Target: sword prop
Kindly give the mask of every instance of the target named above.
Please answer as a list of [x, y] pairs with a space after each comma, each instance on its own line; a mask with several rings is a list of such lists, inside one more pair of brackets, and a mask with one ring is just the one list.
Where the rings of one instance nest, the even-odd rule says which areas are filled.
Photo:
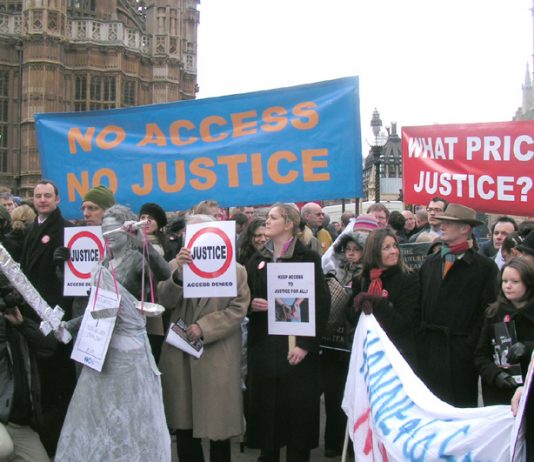
[[71, 334], [68, 331], [61, 323], [65, 311], [57, 305], [53, 310], [41, 296], [22, 271], [19, 264], [13, 260], [8, 251], [0, 243], [0, 270], [7, 278], [13, 286], [42, 320], [40, 327], [41, 332], [46, 335], [53, 331], [58, 339], [63, 343], [67, 344], [72, 338]]
[[148, 224], [148, 220], [143, 220], [136, 222], [132, 221], [128, 221], [118, 228], [107, 231], [102, 234], [104, 238], [105, 237], [116, 233], [125, 232], [130, 232], [141, 228]]

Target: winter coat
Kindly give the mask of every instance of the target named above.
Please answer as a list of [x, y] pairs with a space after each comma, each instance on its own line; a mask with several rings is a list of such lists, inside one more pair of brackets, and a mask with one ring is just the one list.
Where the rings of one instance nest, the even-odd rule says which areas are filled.
[[516, 309], [512, 304], [507, 302], [500, 305], [494, 316], [485, 318], [477, 348], [475, 352], [475, 365], [482, 379], [482, 386], [484, 405], [505, 404], [509, 404], [515, 390], [498, 388], [494, 383], [495, 378], [503, 369], [496, 365], [493, 358], [494, 350], [492, 344], [492, 339], [494, 339], [494, 324], [502, 322], [507, 316], [514, 322], [515, 326], [517, 341], [522, 343], [526, 346], [526, 351], [520, 361], [521, 371], [524, 380], [530, 361], [532, 352], [534, 348], [534, 301], [521, 309]]
[[237, 264], [237, 297], [193, 298], [184, 299], [180, 273], [176, 260], [170, 263], [173, 277], [159, 284], [159, 301], [167, 308], [172, 309], [171, 316], [172, 324], [181, 317], [188, 326], [196, 322], [202, 331], [204, 344], [204, 351], [201, 357], [197, 359], [166, 343], [163, 344], [159, 365], [162, 372], [162, 380], [164, 404], [168, 426], [173, 429], [192, 429], [194, 438], [207, 438], [211, 440], [222, 440], [239, 435], [243, 432], [243, 412], [241, 382], [241, 323], [245, 316], [250, 302], [250, 292], [247, 285], [247, 275], [243, 266]]
[[[411, 366], [415, 368], [416, 360], [415, 335], [416, 315], [418, 311], [419, 284], [417, 274], [412, 272], [402, 272], [399, 267], [391, 267], [383, 272], [381, 276], [383, 288], [389, 294], [373, 310], [373, 314], [392, 342]], [[368, 270], [355, 277], [352, 284], [352, 292], [353, 298], [361, 292], [367, 292], [370, 282]], [[356, 313], [352, 303], [350, 303], [348, 317], [355, 327], [359, 319], [361, 311]]]
[[56, 208], [42, 224], [38, 224], [37, 218], [27, 232], [22, 253], [20, 262], [22, 270], [39, 293], [47, 302], [52, 308], [56, 305], [60, 305], [64, 308], [62, 301], [63, 297], [63, 282], [57, 277], [56, 270], [56, 265], [53, 259], [53, 254], [56, 248], [64, 245], [64, 228], [72, 226], [69, 222], [63, 219], [59, 208]]
[[57, 343], [53, 335], [45, 337], [39, 330], [37, 324], [27, 318], [19, 325], [13, 326], [0, 315], [0, 422], [7, 423], [10, 419], [14, 398], [15, 382], [13, 358], [18, 356], [13, 350], [17, 348], [28, 380], [32, 410], [31, 423], [34, 427], [41, 425], [40, 388], [39, 375], [36, 360], [36, 356], [44, 357], [49, 356], [53, 353]]
[[488, 258], [477, 254], [474, 249], [469, 249], [461, 258], [456, 260], [446, 276], [442, 277], [442, 259], [440, 253], [431, 255], [424, 262], [420, 270], [420, 312], [417, 317], [420, 328], [416, 338], [418, 357], [418, 372], [420, 377], [434, 394], [449, 404], [459, 407], [476, 407], [478, 375], [473, 361], [475, 348], [478, 342], [486, 308], [496, 297], [497, 275], [497, 266]]
[[[319, 255], [302, 244], [298, 239], [294, 239], [287, 252], [277, 261], [298, 263], [307, 262], [314, 262], [316, 337], [297, 336], [295, 345], [309, 352], [297, 366], [291, 366], [288, 362], [288, 336], [268, 334], [268, 312], [249, 311], [248, 338], [248, 393], [247, 442], [250, 447], [261, 448], [272, 450], [290, 444], [294, 449], [308, 450], [318, 446], [319, 434], [319, 402], [320, 395], [319, 372], [319, 341], [324, 332], [330, 309], [330, 294], [321, 267], [321, 261]], [[273, 248], [271, 240], [261, 251], [252, 256], [247, 265], [248, 279], [252, 299], [257, 298], [267, 299], [267, 264], [273, 261]]]

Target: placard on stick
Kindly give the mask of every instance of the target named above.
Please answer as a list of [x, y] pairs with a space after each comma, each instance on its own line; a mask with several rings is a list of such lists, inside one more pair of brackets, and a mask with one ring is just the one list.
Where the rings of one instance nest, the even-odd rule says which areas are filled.
[[315, 294], [314, 263], [267, 263], [268, 301], [268, 334], [280, 335], [316, 336], [315, 318]]

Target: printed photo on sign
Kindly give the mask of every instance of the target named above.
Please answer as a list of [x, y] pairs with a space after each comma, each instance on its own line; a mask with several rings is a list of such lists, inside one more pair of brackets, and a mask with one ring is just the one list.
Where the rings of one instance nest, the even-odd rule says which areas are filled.
[[315, 336], [315, 302], [314, 269], [313, 263], [267, 263], [268, 299], [268, 334], [283, 335]]
[[91, 286], [91, 272], [99, 261], [103, 259], [105, 254], [104, 243], [100, 226], [87, 226], [85, 227], [75, 227], [65, 228], [64, 237], [64, 245], [69, 249], [70, 257], [65, 263], [64, 272], [64, 295], [69, 296], [86, 296]]
[[275, 317], [277, 322], [302, 322], [306, 323], [309, 322], [309, 303], [307, 298], [277, 298], [275, 301]]
[[192, 261], [189, 265], [183, 265], [183, 280], [184, 298], [221, 297], [233, 297], [237, 295], [237, 282], [235, 248], [235, 221], [225, 222], [216, 221], [186, 225], [186, 233], [185, 246], [190, 250]]

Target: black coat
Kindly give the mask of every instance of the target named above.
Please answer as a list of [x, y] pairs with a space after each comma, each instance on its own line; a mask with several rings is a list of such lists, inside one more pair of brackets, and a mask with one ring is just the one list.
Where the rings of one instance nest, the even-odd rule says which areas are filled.
[[[416, 273], [411, 272], [407, 273], [401, 271], [400, 267], [392, 267], [383, 272], [381, 276], [383, 287], [389, 295], [373, 309], [373, 314], [392, 342], [410, 365], [415, 368], [416, 360], [415, 335], [416, 312], [418, 314], [419, 281]], [[360, 293], [368, 290], [370, 282], [369, 273], [364, 271], [361, 276], [355, 276], [352, 285], [353, 297]], [[359, 320], [360, 312], [356, 313], [352, 304], [349, 308], [354, 325]]]
[[[268, 335], [268, 323], [267, 312], [249, 312], [248, 337], [248, 396], [247, 441], [249, 446], [273, 450], [289, 444], [296, 449], [308, 450], [318, 446], [319, 436], [319, 405], [320, 394], [318, 353], [319, 349], [319, 340], [323, 334], [330, 308], [330, 296], [321, 267], [321, 260], [317, 253], [305, 247], [299, 240], [295, 240], [294, 248], [277, 262], [313, 262], [315, 267], [316, 337], [296, 337], [296, 345], [309, 352], [300, 364], [292, 366], [287, 362], [288, 346], [288, 337], [281, 335]], [[251, 292], [251, 300], [255, 298], [267, 298], [267, 263], [273, 262], [268, 244], [261, 252], [252, 256], [247, 264], [248, 281]]]
[[505, 404], [509, 404], [515, 390], [498, 388], [493, 384], [495, 377], [503, 370], [496, 365], [493, 358], [494, 350], [492, 344], [492, 340], [494, 337], [494, 324], [502, 322], [507, 315], [514, 322], [517, 336], [517, 341], [523, 343], [526, 348], [526, 352], [520, 361], [522, 375], [524, 380], [529, 365], [532, 352], [534, 348], [534, 302], [521, 309], [516, 309], [511, 303], [504, 303], [499, 306], [495, 315], [489, 318], [485, 318], [477, 348], [475, 354], [475, 364], [482, 379], [482, 388], [484, 401], [484, 405]]
[[[63, 281], [58, 277], [53, 257], [54, 250], [58, 247], [64, 245], [64, 228], [72, 225], [63, 219], [60, 210], [56, 208], [42, 224], [38, 225], [37, 218], [27, 233], [21, 258], [21, 268], [31, 282], [43, 298], [53, 309], [55, 305], [61, 306], [66, 312], [64, 320], [70, 319], [70, 305], [73, 299], [63, 297]], [[39, 372], [41, 377], [43, 422], [40, 438], [49, 454], [54, 454], [59, 435], [76, 382], [75, 370], [73, 362], [70, 358], [72, 344], [60, 344], [51, 358], [38, 358]], [[32, 310], [28, 310], [24, 314], [36, 320], [40, 321]]]
[[63, 282], [57, 277], [56, 270], [56, 266], [53, 260], [53, 254], [56, 248], [64, 245], [64, 228], [72, 225], [69, 222], [64, 220], [59, 209], [57, 207], [43, 223], [39, 225], [37, 217], [28, 231], [25, 240], [20, 262], [22, 270], [36, 289], [52, 308], [57, 304], [61, 305], [63, 300]]
[[17, 386], [14, 361], [19, 360], [18, 366], [23, 369], [22, 373], [27, 376], [30, 396], [25, 398], [31, 402], [31, 426], [36, 427], [42, 424], [40, 401], [40, 384], [37, 366], [36, 357], [47, 357], [53, 354], [57, 342], [53, 335], [45, 336], [39, 331], [38, 325], [29, 319], [24, 319], [21, 324], [13, 326], [0, 315], [0, 421], [4, 423], [8, 422], [12, 416], [13, 406], [15, 401], [14, 396], [16, 392], [15, 387]]
[[461, 259], [456, 260], [446, 277], [442, 279], [442, 259], [440, 254], [430, 255], [420, 268], [420, 306], [421, 312], [418, 316], [420, 327], [416, 340], [418, 355], [418, 372], [420, 377], [434, 394], [447, 403], [459, 407], [476, 407], [478, 375], [474, 365], [474, 353], [480, 334], [486, 308], [496, 298], [497, 276], [497, 266], [488, 258], [477, 254], [473, 249], [469, 249]]

